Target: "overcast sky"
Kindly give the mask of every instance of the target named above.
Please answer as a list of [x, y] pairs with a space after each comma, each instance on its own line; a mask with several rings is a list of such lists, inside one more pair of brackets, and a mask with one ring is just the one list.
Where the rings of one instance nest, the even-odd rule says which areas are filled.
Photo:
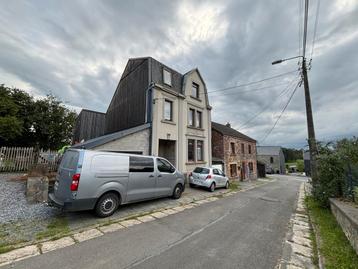
[[[232, 86], [244, 84], [298, 69], [296, 60], [272, 66], [271, 61], [300, 54], [299, 43], [300, 1], [274, 0], [250, 1], [227, 0], [213, 1], [38, 1], [2, 1], [0, 11], [0, 83], [24, 89], [37, 97], [52, 93], [76, 110], [86, 108], [105, 112], [128, 59], [132, 57], [151, 56], [183, 73], [197, 66], [207, 84], [208, 92]], [[321, 0], [318, 24], [311, 69], [308, 73], [310, 84], [317, 140], [332, 140], [340, 137], [358, 135], [358, 2], [354, 0]], [[291, 94], [298, 79], [298, 73], [293, 73], [246, 87], [240, 87], [229, 90], [209, 93], [213, 120], [222, 123], [229, 122], [240, 131], [256, 139], [263, 145], [276, 145], [300, 147], [306, 145], [307, 135], [303, 87], [298, 88], [291, 102], [272, 133], [263, 141], [264, 136], [269, 132]], [[310, 60], [317, 0], [310, 0], [307, 48], [306, 55]], [[260, 112], [264, 111], [245, 126], [241, 125]]]

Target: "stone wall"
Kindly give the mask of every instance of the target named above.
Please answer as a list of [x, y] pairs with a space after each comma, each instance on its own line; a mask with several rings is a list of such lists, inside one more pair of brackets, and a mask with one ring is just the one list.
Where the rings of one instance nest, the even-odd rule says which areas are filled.
[[[248, 141], [243, 140], [236, 137], [224, 135], [223, 139], [224, 141], [224, 152], [225, 172], [230, 178], [243, 180], [248, 179], [257, 179], [257, 170], [256, 147], [256, 143]], [[237, 177], [230, 175], [230, 165], [234, 165], [232, 164], [236, 164], [237, 170]], [[231, 143], [234, 143], [235, 147], [235, 153], [232, 152]], [[249, 168], [249, 163], [252, 163], [253, 168], [251, 172]], [[251, 147], [251, 152], [249, 155], [249, 144]], [[244, 151], [242, 151], [242, 143], [244, 146]]]
[[[266, 172], [270, 172], [270, 169], [272, 169], [273, 173], [282, 173], [280, 167], [280, 163], [279, 156], [277, 155], [258, 155], [257, 158], [258, 161], [264, 163], [266, 167]], [[272, 157], [273, 159], [273, 163], [270, 162], [270, 158]]]
[[217, 131], [213, 129], [212, 130], [212, 157], [221, 158], [219, 159], [224, 159], [224, 152], [223, 139], [223, 135]]
[[337, 221], [341, 227], [350, 243], [355, 250], [358, 255], [358, 209], [352, 205], [348, 203], [340, 201], [336, 199], [330, 199], [331, 210]]

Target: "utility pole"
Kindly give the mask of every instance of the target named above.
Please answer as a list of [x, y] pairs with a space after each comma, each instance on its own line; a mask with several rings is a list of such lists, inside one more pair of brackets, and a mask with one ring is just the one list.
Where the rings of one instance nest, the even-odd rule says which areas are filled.
[[315, 134], [313, 118], [311, 102], [309, 87], [307, 72], [306, 61], [305, 57], [303, 57], [302, 62], [302, 72], [304, 88], [305, 98], [306, 112], [307, 122], [308, 136], [308, 140], [310, 155], [310, 159], [311, 177], [314, 184], [317, 180], [317, 156], [318, 152], [317, 145], [315, 137]]
[[308, 79], [305, 54], [306, 54], [307, 29], [309, 0], [305, 0], [304, 26], [303, 41], [303, 55], [288, 58], [274, 61], [272, 65], [281, 63], [285, 61], [298, 58], [302, 58], [302, 66], [301, 68], [304, 87], [305, 98], [306, 112], [307, 122], [308, 136], [308, 140], [310, 155], [310, 165], [312, 182], [315, 183], [318, 181], [317, 172], [317, 160], [318, 150], [315, 135], [313, 119], [311, 102]]

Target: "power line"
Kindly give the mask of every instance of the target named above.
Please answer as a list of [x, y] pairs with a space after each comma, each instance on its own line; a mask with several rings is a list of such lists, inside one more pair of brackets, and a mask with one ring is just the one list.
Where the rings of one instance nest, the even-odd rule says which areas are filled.
[[268, 86], [252, 89], [240, 91], [236, 91], [232, 93], [220, 93], [216, 95], [210, 95], [210, 97], [213, 97], [227, 95], [234, 95], [243, 93], [250, 92], [260, 91], [266, 89], [280, 86], [287, 85], [287, 83], [282, 83], [280, 84], [270, 85]]
[[263, 143], [265, 140], [271, 133], [276, 126], [278, 122], [282, 116], [288, 106], [300, 83], [301, 82], [298, 82], [295, 87], [286, 104], [281, 112], [279, 116], [275, 122], [273, 126], [260, 142]]
[[[276, 102], [271, 102], [273, 103], [270, 103], [257, 113], [252, 117], [245, 122], [240, 126], [239, 125], [239, 129], [244, 128], [246, 126], [260, 115], [275, 103]], [[288, 92], [291, 86], [295, 80], [296, 79], [293, 79], [283, 91], [281, 91], [277, 97], [277, 98], [282, 96]]]
[[216, 90], [206, 92], [209, 93], [221, 91], [226, 91], [232, 89], [241, 87], [250, 86], [250, 85], [260, 83], [265, 81], [270, 80], [287, 75], [298, 71], [299, 70], [294, 70], [292, 71], [283, 73], [270, 77], [256, 81], [251, 82], [244, 84], [237, 85], [225, 88], [218, 89]]
[[305, 57], [306, 49], [307, 33], [308, 14], [308, 6], [309, 0], [305, 0], [305, 4], [304, 19], [304, 23], [303, 40], [303, 54], [302, 52], [303, 57]]
[[302, 32], [302, 28], [303, 12], [302, 14], [303, 9], [302, 2], [303, 4], [302, 0], [298, 0], [299, 8], [298, 31], [298, 45], [299, 51], [298, 55], [301, 55], [301, 40]]
[[319, 15], [320, 5], [320, 0], [317, 0], [317, 5], [316, 10], [315, 21], [313, 35], [311, 51], [311, 55], [310, 58], [311, 60], [313, 55], [315, 42], [317, 32], [317, 28]]

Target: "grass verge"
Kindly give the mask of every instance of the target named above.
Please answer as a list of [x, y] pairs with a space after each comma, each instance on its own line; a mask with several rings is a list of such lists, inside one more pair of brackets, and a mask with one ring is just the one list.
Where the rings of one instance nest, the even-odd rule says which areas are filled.
[[306, 202], [309, 212], [311, 220], [317, 228], [319, 235], [319, 253], [323, 256], [325, 269], [358, 269], [358, 256], [353, 249], [335, 218], [329, 209], [323, 208], [311, 197], [307, 197]]
[[239, 183], [236, 181], [231, 181], [229, 185], [229, 189], [233, 191], [241, 189], [240, 188]]
[[70, 232], [70, 229], [68, 225], [67, 219], [64, 217], [57, 217], [47, 225], [47, 229], [38, 233], [37, 232], [36, 238], [37, 240], [41, 240], [45, 238], [50, 238], [50, 237], [54, 240], [62, 237]]

